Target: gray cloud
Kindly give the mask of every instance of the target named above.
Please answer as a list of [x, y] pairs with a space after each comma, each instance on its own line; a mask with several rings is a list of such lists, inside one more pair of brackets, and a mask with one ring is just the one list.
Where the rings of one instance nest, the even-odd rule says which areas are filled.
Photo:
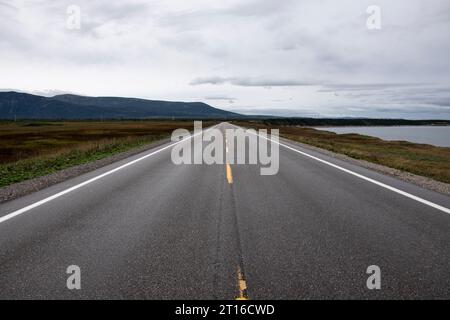
[[[375, 31], [366, 29], [367, 7], [373, 3], [369, 0], [288, 0], [284, 1], [272, 0], [202, 0], [128, 1], [114, 0], [40, 1], [0, 0], [0, 69], [2, 73], [0, 87], [13, 87], [29, 92], [68, 91], [96, 95], [118, 95], [188, 101], [209, 100], [217, 107], [233, 110], [244, 108], [283, 114], [316, 114], [343, 116], [391, 115], [392, 109], [408, 117], [427, 116], [450, 117], [445, 111], [449, 101], [450, 75], [448, 31], [450, 27], [450, 2], [445, 0], [430, 0], [424, 5], [422, 0], [378, 0], [377, 4], [382, 8], [382, 30]], [[71, 4], [79, 5], [82, 11], [82, 30], [66, 30], [67, 8]], [[219, 96], [225, 99], [206, 99]]]
[[445, 99], [439, 99], [427, 101], [426, 103], [429, 104], [437, 106], [445, 107], [446, 108], [450, 108], [450, 97], [449, 97]]
[[235, 101], [239, 99], [231, 97], [225, 96], [208, 96], [204, 99], [218, 102], [216, 101], [226, 101], [231, 104], [235, 103]]
[[[0, 15], [4, 16], [8, 16], [8, 14], [13, 14], [17, 13], [17, 7], [10, 3], [6, 1], [0, 1], [0, 6], [1, 12], [0, 10]], [[6, 11], [8, 12], [5, 12]]]
[[279, 79], [257, 78], [221, 77], [206, 77], [204, 78], [196, 78], [189, 83], [192, 85], [203, 85], [208, 84], [215, 85], [224, 84], [228, 83], [236, 86], [251, 87], [280, 87], [303, 86], [313, 86], [317, 84], [310, 82], [297, 80]]
[[316, 84], [315, 83], [298, 80], [286, 80], [280, 79], [282, 80], [274, 79], [270, 80], [266, 79], [252, 79], [240, 78], [231, 81], [231, 85], [232, 84], [240, 86], [257, 87], [287, 87], [294, 86], [292, 87], [299, 86], [312, 86]]
[[227, 78], [219, 77], [213, 76], [215, 77], [209, 77], [197, 78], [191, 81], [190, 84], [193, 85], [199, 85], [210, 84], [214, 85], [223, 84], [227, 82], [232, 81], [233, 78]]
[[267, 107], [263, 108], [255, 106], [251, 107], [239, 107], [233, 110], [237, 112], [248, 115], [274, 115], [278, 116], [297, 117], [319, 117], [322, 115], [316, 109], [308, 107], [306, 108], [302, 108], [302, 110], [298, 110], [297, 108], [279, 108]]
[[324, 89], [317, 90], [320, 92], [325, 92], [346, 91], [376, 91], [389, 89], [400, 88], [422, 87], [430, 84], [425, 83], [361, 83], [349, 84], [342, 83], [338, 84], [332, 84], [324, 85]]
[[226, 96], [209, 96], [205, 97], [205, 99], [210, 100], [236, 100], [236, 98], [234, 98]]
[[284, 13], [294, 6], [295, 6], [295, 0], [286, 0], [282, 1], [274, 0], [248, 0], [247, 2], [243, 1], [234, 7], [230, 8], [226, 13], [231, 16], [258, 17], [267, 18], [268, 16], [279, 15], [280, 13]]

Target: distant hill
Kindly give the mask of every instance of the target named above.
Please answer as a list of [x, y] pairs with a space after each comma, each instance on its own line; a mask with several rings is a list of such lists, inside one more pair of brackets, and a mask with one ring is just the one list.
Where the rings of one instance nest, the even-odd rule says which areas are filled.
[[57, 120], [98, 119], [135, 119], [158, 118], [182, 118], [191, 119], [195, 118], [206, 119], [235, 119], [245, 117], [238, 114], [215, 108], [202, 102], [180, 102], [158, 101], [132, 98], [110, 97], [92, 97], [73, 95], [59, 95], [52, 97], [46, 97], [24, 93], [12, 92], [0, 92], [0, 119], [40, 119]]

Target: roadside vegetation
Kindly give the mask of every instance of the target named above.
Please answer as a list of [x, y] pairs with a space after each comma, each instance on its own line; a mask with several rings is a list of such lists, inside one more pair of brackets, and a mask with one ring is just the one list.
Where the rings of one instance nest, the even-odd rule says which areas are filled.
[[173, 130], [179, 128], [193, 129], [193, 121], [113, 121], [111, 122], [0, 122], [0, 187], [49, 174], [67, 168], [97, 160], [149, 144], [170, 136]]
[[404, 141], [386, 141], [378, 138], [355, 134], [337, 134], [332, 132], [317, 130], [313, 128], [281, 125], [263, 121], [255, 121], [251, 122], [235, 122], [236, 124], [244, 127], [280, 129], [280, 135], [285, 138], [307, 144], [352, 157], [352, 158], [364, 160], [378, 164], [423, 176], [428, 177], [441, 182], [450, 183], [450, 148], [438, 147], [429, 145], [412, 143]]
[[[144, 120], [142, 121], [118, 121], [100, 122], [90, 121], [48, 122], [38, 121], [28, 122], [24, 121], [16, 122], [0, 121], [0, 187], [49, 174], [67, 168], [97, 160], [149, 144], [170, 136], [173, 130], [179, 128], [193, 129], [193, 121], [184, 121]], [[346, 155], [356, 159], [364, 160], [434, 179], [441, 182], [450, 183], [450, 148], [446, 148], [400, 141], [385, 141], [377, 138], [355, 134], [338, 134], [306, 127], [276, 123], [262, 120], [256, 121], [236, 121], [235, 124], [245, 127], [279, 129], [282, 137]], [[203, 127], [213, 124], [213, 122], [204, 122]]]

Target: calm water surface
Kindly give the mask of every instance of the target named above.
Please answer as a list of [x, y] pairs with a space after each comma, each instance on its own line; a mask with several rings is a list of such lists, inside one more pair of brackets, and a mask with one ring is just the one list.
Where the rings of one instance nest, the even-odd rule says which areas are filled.
[[404, 126], [392, 127], [320, 127], [316, 129], [331, 131], [339, 134], [346, 133], [354, 133], [377, 137], [386, 140], [399, 140], [445, 147], [450, 147], [450, 126]]

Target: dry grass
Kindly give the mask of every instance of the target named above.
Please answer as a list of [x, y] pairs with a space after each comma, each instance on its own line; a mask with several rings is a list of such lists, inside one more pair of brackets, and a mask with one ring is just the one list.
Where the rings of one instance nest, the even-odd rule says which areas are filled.
[[187, 121], [151, 121], [121, 122], [22, 122], [16, 123], [10, 122], [4, 123], [0, 123], [0, 164], [10, 163], [34, 157], [45, 156], [67, 152], [78, 148], [82, 149], [89, 148], [89, 146], [102, 145], [107, 144], [112, 141], [116, 141], [124, 139], [130, 141], [134, 139], [167, 135], [177, 128], [183, 128], [192, 129], [194, 123]]
[[[40, 176], [73, 166], [96, 160], [159, 140], [170, 135], [177, 128], [193, 129], [193, 121], [131, 121], [123, 122], [117, 121], [114, 122], [0, 122], [0, 187]], [[211, 125], [207, 121], [204, 126]]]

